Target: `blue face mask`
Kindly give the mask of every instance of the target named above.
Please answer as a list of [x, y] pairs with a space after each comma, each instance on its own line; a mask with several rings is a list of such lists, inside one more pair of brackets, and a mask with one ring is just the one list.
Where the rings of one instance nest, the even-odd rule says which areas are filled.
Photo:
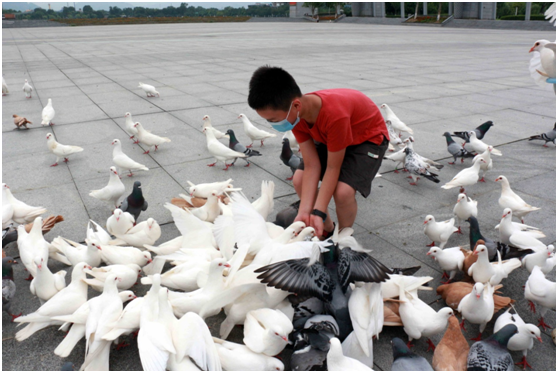
[[268, 121], [274, 129], [280, 132], [286, 132], [292, 130], [299, 122], [300, 120], [299, 115], [297, 112], [297, 117], [294, 123], [292, 125], [287, 119], [288, 117], [292, 108], [292, 101], [287, 116], [284, 120], [277, 122], [272, 122]]

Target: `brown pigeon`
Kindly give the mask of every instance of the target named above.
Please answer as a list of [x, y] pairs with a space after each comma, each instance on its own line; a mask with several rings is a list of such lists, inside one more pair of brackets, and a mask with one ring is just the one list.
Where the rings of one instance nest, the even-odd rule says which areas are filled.
[[28, 129], [27, 124], [32, 124], [32, 122], [23, 117], [18, 116], [17, 114], [13, 114], [14, 122], [14, 123], [19, 130], [21, 127], [25, 127], [25, 129]]

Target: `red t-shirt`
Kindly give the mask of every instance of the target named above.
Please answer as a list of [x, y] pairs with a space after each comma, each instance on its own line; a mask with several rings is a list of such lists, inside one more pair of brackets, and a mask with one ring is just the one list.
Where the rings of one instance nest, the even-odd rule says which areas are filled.
[[299, 144], [311, 139], [326, 144], [328, 151], [334, 152], [342, 150], [351, 145], [356, 145], [368, 141], [380, 145], [384, 137], [389, 140], [389, 134], [383, 117], [379, 109], [374, 102], [360, 91], [349, 89], [330, 89], [309, 93], [320, 97], [322, 101], [322, 107], [314, 124], [311, 129], [302, 117], [292, 131]]

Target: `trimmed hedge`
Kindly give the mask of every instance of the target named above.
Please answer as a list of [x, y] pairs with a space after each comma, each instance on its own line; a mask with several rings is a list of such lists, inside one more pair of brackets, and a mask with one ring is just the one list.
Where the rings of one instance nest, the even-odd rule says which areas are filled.
[[74, 26], [105, 25], [118, 25], [141, 24], [179, 23], [202, 23], [225, 22], [245, 22], [252, 17], [246, 16], [233, 17], [227, 16], [220, 16], [216, 17], [134, 17], [120, 18], [86, 19], [51, 19], [49, 20]]
[[[524, 14], [522, 15], [509, 15], [503, 16], [499, 19], [502, 20], [525, 20], [525, 16]], [[544, 15], [531, 15], [530, 20], [535, 21], [548, 21], [545, 17]]]

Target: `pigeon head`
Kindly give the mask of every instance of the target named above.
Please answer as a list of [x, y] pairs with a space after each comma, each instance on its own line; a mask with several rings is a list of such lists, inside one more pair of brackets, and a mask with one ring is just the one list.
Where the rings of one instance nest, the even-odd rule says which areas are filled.
[[18, 115], [17, 114], [13, 114], [13, 118], [16, 118]]
[[134, 190], [139, 189], [141, 189], [141, 182], [139, 181], [135, 181], [133, 187]]
[[51, 133], [47, 133], [46, 138], [47, 140], [51, 140], [49, 139], [54, 138], [53, 134]]
[[41, 257], [38, 256], [34, 258], [34, 262], [37, 267], [37, 269], [41, 270], [44, 261], [45, 260]]
[[29, 80], [25, 79], [25, 83], [28, 83], [28, 81]]
[[151, 218], [150, 217], [147, 221], [147, 225], [149, 230], [152, 229], [152, 228], [156, 222], [155, 219]]
[[114, 139], [111, 144], [112, 145], [119, 145], [120, 143], [121, 142], [117, 139]]
[[411, 149], [407, 147], [407, 148], [404, 149], [405, 154], [408, 155], [412, 153], [412, 149]]
[[457, 203], [458, 203], [464, 200], [466, 201], [467, 200], [467, 196], [465, 194], [461, 193], [458, 196]]
[[134, 125], [134, 127], [139, 128], [137, 127], [141, 127], [141, 126], [140, 122], [136, 122]]
[[535, 339], [542, 343], [543, 342], [541, 337], [540, 334], [541, 333], [539, 328], [536, 326], [532, 324], [525, 324], [525, 328], [527, 331], [530, 338]]
[[476, 299], [480, 299], [481, 296], [484, 290], [484, 286], [482, 283], [478, 282], [474, 285], [472, 292], [473, 295], [475, 295]]
[[511, 220], [512, 214], [512, 210], [509, 208], [505, 208], [507, 209], [504, 209], [503, 213], [502, 218], [507, 218], [508, 216]]
[[544, 46], [550, 42], [547, 40], [541, 39], [543, 40], [537, 40], [534, 44], [529, 51], [529, 53], [531, 53], [535, 51], [540, 52]]
[[384, 109], [388, 107], [388, 105], [384, 103], [385, 104], [383, 104], [379, 107], [382, 109]]
[[202, 119], [204, 121], [209, 121], [210, 119], [209, 115], [205, 115]]
[[468, 133], [470, 138], [472, 138], [476, 139], [477, 137], [475, 131], [469, 131]]
[[501, 175], [496, 179], [495, 178], [495, 182], [504, 182], [504, 179], [507, 183], [507, 178], [505, 176]]
[[118, 173], [115, 167], [113, 166], [111, 167], [110, 168], [110, 172], [115, 175], [118, 176]]
[[126, 112], [125, 115], [125, 117], [130, 117], [131, 115], [131, 113], [130, 112]]
[[86, 273], [83, 271], [86, 269], [92, 269], [92, 267], [86, 263], [84, 262], [80, 262], [74, 266], [71, 276], [72, 282], [75, 281], [84, 280], [86, 277]]
[[476, 249], [474, 250], [473, 254], [478, 255], [480, 255], [486, 253], [485, 255], [489, 255], [487, 253], [487, 247], [484, 245], [477, 245]]
[[152, 260], [150, 252], [147, 252], [147, 251], [143, 253], [144, 260], [145, 258], [148, 264], [152, 262]]
[[435, 218], [431, 215], [427, 215], [425, 218], [424, 223], [422, 224], [427, 224], [435, 222]]
[[135, 299], [138, 297], [131, 291], [124, 291], [120, 293], [121, 297], [123, 296], [123, 302], [127, 302]]
[[286, 342], [288, 342], [288, 336], [284, 334], [284, 333], [281, 328], [275, 325], [273, 325], [272, 327], [271, 325], [270, 331], [272, 334], [272, 335], [285, 341]]
[[238, 119], [243, 119], [247, 118], [244, 114], [240, 113], [242, 114], [239, 114]]
[[438, 247], [434, 247], [436, 246], [432, 247], [426, 255], [434, 257], [432, 258], [434, 259], [442, 250]]
[[553, 253], [555, 249], [556, 248], [552, 245], [548, 245], [547, 248], [547, 253], [549, 257], [552, 256]]
[[2, 182], [2, 186], [3, 190], [5, 190], [9, 189], [9, 186], [7, 184], [3, 183]]
[[444, 307], [437, 312], [437, 314], [443, 316], [444, 316], [448, 321], [450, 317], [454, 316], [454, 314], [453, 310], [449, 307]]
[[114, 215], [116, 220], [119, 221], [120, 218], [123, 213], [124, 212], [120, 209], [116, 209], [113, 211], [113, 215]]
[[401, 357], [409, 356], [414, 355], [404, 342], [399, 338], [393, 338], [391, 342], [393, 352], [393, 356], [394, 360], [395, 360]]

